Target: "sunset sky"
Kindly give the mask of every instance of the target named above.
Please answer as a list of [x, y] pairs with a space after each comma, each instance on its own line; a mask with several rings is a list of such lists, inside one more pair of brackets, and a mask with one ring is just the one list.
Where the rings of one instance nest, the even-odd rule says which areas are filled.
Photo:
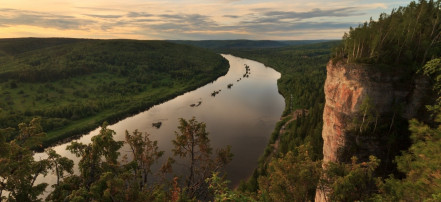
[[0, 38], [25, 37], [59, 37], [92, 38], [167, 39], [197, 40], [214, 39], [292, 40], [311, 39], [340, 39], [344, 32], [348, 30], [349, 26], [356, 26], [372, 17], [376, 20], [381, 12], [389, 13], [394, 8], [407, 5], [410, 0], [302, 0], [159, 0], [0, 0]]

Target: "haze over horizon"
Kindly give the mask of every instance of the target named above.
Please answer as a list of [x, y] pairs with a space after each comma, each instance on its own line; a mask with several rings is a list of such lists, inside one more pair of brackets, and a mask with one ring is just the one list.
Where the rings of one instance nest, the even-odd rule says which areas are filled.
[[386, 2], [378, 0], [318, 0], [314, 1], [300, 0], [179, 0], [114, 0], [110, 1], [104, 0], [87, 1], [81, 0], [42, 0], [38, 1], [26, 0], [3, 1], [0, 5], [0, 38], [33, 37], [63, 37], [109, 39], [114, 38], [139, 39], [202, 40], [216, 39], [285, 40], [330, 39], [340, 39], [350, 26], [354, 27], [370, 18], [376, 20], [380, 14], [384, 12], [389, 13], [394, 8], [407, 5], [411, 0], [394, 0]]

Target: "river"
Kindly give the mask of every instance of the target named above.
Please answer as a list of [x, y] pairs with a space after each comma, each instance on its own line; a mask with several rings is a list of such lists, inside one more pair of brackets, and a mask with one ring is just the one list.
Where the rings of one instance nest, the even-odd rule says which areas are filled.
[[[283, 97], [278, 92], [277, 81], [282, 74], [258, 62], [229, 55], [221, 55], [229, 61], [230, 68], [227, 74], [208, 84], [193, 91], [184, 94], [166, 102], [155, 106], [145, 111], [122, 120], [108, 127], [116, 132], [115, 140], [123, 141], [125, 137], [125, 130], [132, 131], [137, 130], [150, 133], [150, 138], [158, 141], [159, 149], [167, 152], [160, 160], [160, 164], [165, 161], [173, 148], [172, 141], [175, 137], [174, 133], [177, 129], [179, 118], [190, 119], [194, 116], [197, 121], [206, 123], [211, 145], [215, 149], [231, 145], [234, 156], [232, 161], [226, 168], [228, 178], [234, 185], [250, 176], [257, 165], [258, 158], [262, 155], [277, 121], [279, 120], [285, 105]], [[78, 170], [77, 166], [78, 158], [65, 149], [70, 142], [52, 147], [56, 152], [75, 161], [75, 170]], [[91, 138], [98, 133], [100, 128], [98, 128], [84, 135], [76, 141], [87, 144], [91, 142]], [[38, 178], [37, 183], [45, 182], [50, 185], [56, 183], [56, 176], [50, 174]], [[37, 160], [46, 158], [46, 153], [38, 153], [33, 157]], [[122, 155], [127, 154], [129, 150], [125, 145], [120, 151]], [[245, 65], [249, 66], [250, 72], [247, 78], [243, 76], [246, 72]], [[151, 125], [160, 121], [162, 125], [158, 128]], [[213, 91], [220, 91], [216, 95], [212, 96]], [[228, 84], [233, 84], [229, 89]]]

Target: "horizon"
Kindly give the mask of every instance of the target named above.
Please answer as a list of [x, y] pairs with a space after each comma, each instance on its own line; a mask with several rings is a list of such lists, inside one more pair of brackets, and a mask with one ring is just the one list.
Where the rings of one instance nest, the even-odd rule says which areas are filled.
[[192, 39], [188, 40], [184, 39], [140, 39], [120, 38], [85, 38], [65, 37], [34, 37], [30, 36], [32, 37], [10, 37], [0, 38], [0, 40], [5, 39], [69, 39], [90, 40], [128, 40], [149, 41], [277, 41], [321, 41], [325, 42], [330, 41], [338, 41], [343, 39], [303, 39], [283, 40], [262, 39]]
[[355, 27], [371, 18], [376, 21], [381, 13], [390, 13], [393, 8], [407, 5], [411, 0], [395, 0], [390, 2], [359, 0], [320, 0], [313, 2], [302, 0], [291, 1], [287, 0], [270, 1], [266, 0], [170, 0], [165, 1], [153, 0], [149, 1], [141, 0], [114, 1], [98, 0], [93, 2], [81, 0], [76, 1], [44, 0], [38, 2], [27, 0], [18, 0], [11, 2], [3, 2], [0, 6], [0, 38], [57, 38], [114, 39], [157, 40], [189, 40], [193, 41], [216, 40], [270, 40], [275, 41], [298, 40], [340, 40], [344, 33], [348, 31], [350, 27]]

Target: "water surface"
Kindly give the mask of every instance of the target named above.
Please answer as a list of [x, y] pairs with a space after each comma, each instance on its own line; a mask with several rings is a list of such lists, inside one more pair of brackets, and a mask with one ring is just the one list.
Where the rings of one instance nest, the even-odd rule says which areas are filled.
[[[285, 106], [283, 97], [278, 93], [277, 82], [281, 75], [275, 70], [255, 61], [249, 60], [228, 55], [222, 55], [230, 62], [230, 68], [227, 74], [213, 82], [195, 90], [184, 94], [162, 104], [154, 106], [148, 110], [128, 118], [108, 127], [117, 133], [114, 139], [122, 141], [125, 137], [125, 130], [132, 131], [137, 130], [150, 133], [150, 138], [158, 141], [159, 149], [167, 152], [164, 156], [171, 155], [172, 141], [175, 137], [174, 133], [177, 129], [179, 118], [190, 119], [194, 117], [200, 122], [206, 123], [211, 145], [214, 149], [231, 145], [234, 156], [233, 160], [226, 168], [229, 180], [236, 184], [250, 175], [257, 164], [258, 158], [262, 155], [276, 123], [279, 119]], [[78, 159], [65, 148], [69, 143], [53, 147], [60, 154], [74, 160], [77, 165]], [[86, 144], [91, 142], [91, 138], [99, 132], [99, 128], [75, 140]], [[50, 175], [38, 178], [39, 182], [45, 182], [52, 184], [56, 182], [56, 176]], [[38, 153], [33, 157], [37, 159], [45, 158], [45, 153]], [[154, 128], [151, 123], [162, 122], [161, 128]], [[248, 77], [243, 77], [246, 72], [245, 65], [249, 66], [250, 72]], [[121, 151], [122, 155], [127, 154], [129, 150], [126, 145]], [[220, 91], [216, 96], [212, 96], [213, 91]], [[162, 156], [160, 163], [164, 162], [167, 158]], [[234, 84], [229, 89], [228, 84]]]

